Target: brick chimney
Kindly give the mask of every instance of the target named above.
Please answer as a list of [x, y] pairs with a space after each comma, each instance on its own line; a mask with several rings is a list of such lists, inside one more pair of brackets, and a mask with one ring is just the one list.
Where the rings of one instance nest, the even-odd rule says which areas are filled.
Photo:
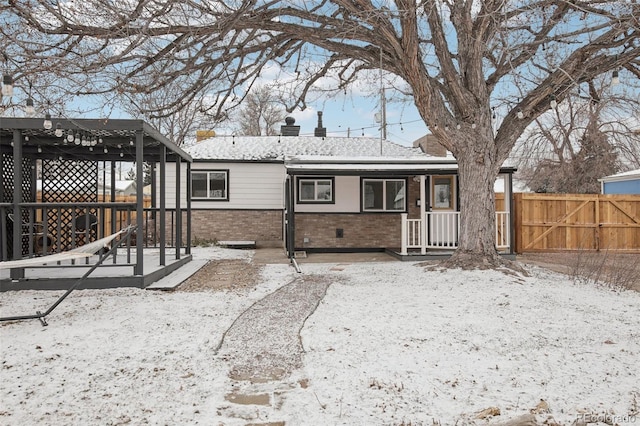
[[300, 128], [300, 126], [298, 126], [294, 125], [295, 121], [296, 120], [292, 117], [287, 117], [286, 116], [285, 121], [286, 124], [281, 126], [281, 131], [280, 131], [282, 136], [299, 136]]
[[318, 111], [317, 113], [318, 117], [318, 122], [317, 126], [314, 131], [314, 136], [317, 137], [326, 137], [326, 128], [323, 127], [322, 122], [322, 117], [323, 113], [322, 111]]
[[413, 147], [420, 147], [425, 154], [430, 155], [436, 157], [446, 157], [447, 153], [446, 148], [439, 143], [437, 139], [434, 135], [429, 134], [422, 137], [417, 140], [413, 142]]
[[199, 142], [203, 140], [211, 138], [216, 136], [216, 134], [214, 130], [197, 130], [196, 133], [196, 142]]

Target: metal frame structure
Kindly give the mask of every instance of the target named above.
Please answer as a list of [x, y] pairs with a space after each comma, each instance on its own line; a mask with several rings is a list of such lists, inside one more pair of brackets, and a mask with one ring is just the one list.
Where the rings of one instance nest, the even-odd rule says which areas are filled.
[[[61, 251], [117, 232], [116, 228], [132, 224], [137, 226], [139, 234], [122, 245], [125, 256], [114, 256], [113, 264], [103, 265], [129, 267], [131, 272], [112, 280], [107, 276], [87, 279], [83, 288], [98, 288], [128, 286], [144, 288], [191, 259], [190, 193], [183, 202], [177, 190], [175, 209], [166, 209], [166, 163], [174, 163], [177, 177], [176, 188], [182, 186], [180, 169], [185, 161], [188, 174], [192, 160], [189, 155], [143, 120], [115, 119], [84, 119], [54, 118], [50, 129], [44, 129], [42, 118], [0, 118], [0, 160], [2, 164], [0, 179], [0, 261], [13, 260], [41, 255], [44, 262], [48, 253]], [[44, 265], [40, 268], [58, 268], [56, 278], [31, 277], [25, 268], [11, 268], [10, 277], [0, 279], [0, 290], [32, 288], [65, 289], [76, 279], [62, 277], [58, 271], [82, 266], [59, 264]], [[135, 163], [137, 195], [135, 203], [115, 202], [116, 165], [119, 161]], [[98, 189], [97, 164], [110, 165], [111, 191], [100, 201], [96, 196]], [[148, 247], [142, 233], [153, 222], [155, 236], [153, 244], [159, 265], [145, 267], [145, 251]], [[144, 163], [151, 165], [153, 172], [151, 207], [145, 207], [143, 190]], [[41, 200], [36, 199], [36, 183], [40, 172], [42, 183]], [[61, 236], [70, 234], [79, 239], [70, 240]], [[9, 214], [22, 220], [7, 220]]]

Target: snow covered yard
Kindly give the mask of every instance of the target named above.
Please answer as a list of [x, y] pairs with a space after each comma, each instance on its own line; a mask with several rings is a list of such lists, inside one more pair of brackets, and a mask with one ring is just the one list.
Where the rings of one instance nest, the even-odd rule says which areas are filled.
[[[528, 279], [495, 272], [428, 272], [412, 263], [386, 262], [382, 263], [304, 264], [303, 273], [336, 277], [314, 314], [308, 318], [301, 331], [305, 365], [288, 379], [285, 392], [281, 383], [260, 384], [267, 393], [278, 393], [281, 402], [270, 407], [258, 407], [267, 417], [254, 420], [283, 421], [288, 425], [376, 425], [487, 424], [487, 420], [475, 418], [478, 412], [493, 406], [501, 411], [490, 422], [504, 421], [530, 411], [544, 399], [551, 412], [536, 415], [540, 423], [551, 418], [559, 424], [571, 424], [582, 412], [595, 413], [621, 424], [640, 424], [640, 294], [571, 283], [567, 277], [535, 268]], [[249, 422], [234, 415], [226, 396], [236, 385], [228, 376], [230, 363], [214, 352], [224, 333], [243, 310], [296, 277], [294, 269], [286, 265], [266, 265], [259, 286], [243, 291], [177, 292], [168, 293], [129, 289], [75, 292], [48, 317], [49, 327], [42, 327], [37, 320], [0, 324], [1, 357], [0, 382], [0, 425], [166, 424], [239, 425]], [[28, 292], [0, 293], [0, 315], [27, 314], [46, 309], [60, 292]], [[217, 249], [200, 253], [214, 258], [244, 256], [247, 252]]]

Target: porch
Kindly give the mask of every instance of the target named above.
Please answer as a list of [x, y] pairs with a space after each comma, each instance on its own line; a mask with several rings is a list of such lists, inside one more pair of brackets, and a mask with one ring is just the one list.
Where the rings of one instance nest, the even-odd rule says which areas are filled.
[[[406, 213], [401, 213], [401, 246], [399, 250], [390, 251], [401, 259], [414, 260], [432, 258], [438, 258], [451, 255], [458, 247], [458, 237], [460, 233], [460, 211], [453, 212], [424, 212], [424, 218], [410, 219]], [[495, 216], [496, 221], [495, 238], [495, 246], [498, 252], [503, 255], [515, 256], [512, 249], [511, 216], [509, 211], [496, 211]]]
[[[356, 163], [318, 163], [311, 159], [291, 159], [287, 165], [288, 178], [285, 188], [287, 196], [286, 215], [286, 243], [290, 256], [297, 251], [327, 252], [385, 251], [401, 259], [416, 260], [449, 256], [458, 248], [460, 232], [460, 198], [456, 162], [431, 159], [423, 163], [406, 159], [395, 162], [386, 158], [361, 160]], [[512, 177], [513, 168], [503, 167], [493, 188], [499, 188], [495, 195], [495, 247], [502, 256], [514, 257]], [[299, 202], [300, 183], [305, 181], [319, 182], [330, 189], [331, 202]]]

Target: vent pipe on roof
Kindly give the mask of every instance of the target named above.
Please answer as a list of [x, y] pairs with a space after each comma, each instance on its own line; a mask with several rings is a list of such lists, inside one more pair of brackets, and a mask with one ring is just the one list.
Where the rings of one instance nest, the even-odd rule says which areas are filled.
[[317, 113], [318, 117], [318, 122], [317, 126], [314, 131], [314, 136], [317, 137], [326, 137], [326, 128], [323, 127], [322, 122], [322, 117], [323, 113], [322, 111], [318, 111]]
[[299, 136], [300, 128], [300, 126], [298, 126], [294, 125], [295, 121], [296, 120], [292, 117], [287, 117], [286, 116], [285, 121], [286, 124], [281, 126], [281, 135], [284, 136]]

